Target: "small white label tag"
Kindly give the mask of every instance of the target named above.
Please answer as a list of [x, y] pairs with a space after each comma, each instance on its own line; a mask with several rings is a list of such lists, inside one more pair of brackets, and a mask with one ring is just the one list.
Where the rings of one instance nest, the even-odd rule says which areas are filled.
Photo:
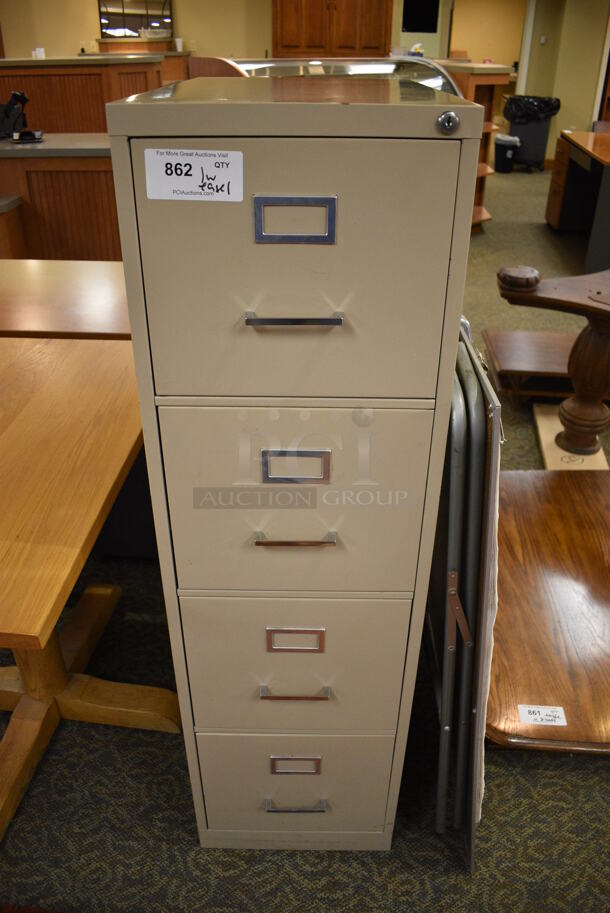
[[519, 704], [518, 707], [520, 722], [539, 725], [562, 726], [567, 726], [567, 723], [563, 707], [559, 706], [535, 705], [523, 705]]
[[243, 198], [243, 153], [234, 151], [159, 149], [145, 149], [145, 160], [147, 198], [154, 199], [186, 201], [190, 200], [228, 202], [241, 202]]

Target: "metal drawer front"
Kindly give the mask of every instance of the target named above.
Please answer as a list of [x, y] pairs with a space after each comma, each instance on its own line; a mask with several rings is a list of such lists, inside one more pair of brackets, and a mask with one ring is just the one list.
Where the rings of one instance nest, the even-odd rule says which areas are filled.
[[[198, 734], [197, 741], [209, 828], [216, 830], [224, 829], [262, 831], [379, 831], [383, 830], [389, 777], [394, 741], [393, 736], [369, 736]], [[285, 775], [273, 770], [273, 759], [279, 756], [284, 759], [294, 757], [295, 766], [304, 766], [303, 774]], [[318, 758], [320, 772], [312, 774]], [[296, 759], [311, 759], [309, 766]]]
[[[348, 730], [395, 731], [411, 607], [409, 600], [390, 600], [282, 598], [182, 597], [180, 604], [196, 729], [227, 730]], [[260, 693], [263, 687], [274, 699], [268, 700]], [[328, 699], [310, 699], [324, 697], [323, 691], [328, 688]]]
[[[321, 591], [346, 592], [410, 592], [414, 584], [433, 414], [430, 410], [318, 408], [160, 407], [159, 415], [178, 582], [180, 589]], [[272, 475], [298, 480], [292, 485], [263, 479], [263, 450], [287, 455], [274, 458]], [[321, 477], [319, 452], [330, 451], [328, 480]]]
[[[159, 395], [275, 395], [318, 396], [431, 397], [435, 395], [453, 219], [453, 206], [460, 145], [458, 141], [358, 139], [134, 139], [132, 148], [146, 303], [156, 390]], [[243, 202], [147, 198], [143, 151], [153, 148], [242, 151], [243, 157]], [[287, 198], [294, 206], [260, 206], [260, 200]], [[320, 204], [320, 224], [312, 220], [317, 206], [301, 205], [307, 201]], [[270, 223], [261, 237], [263, 221]]]

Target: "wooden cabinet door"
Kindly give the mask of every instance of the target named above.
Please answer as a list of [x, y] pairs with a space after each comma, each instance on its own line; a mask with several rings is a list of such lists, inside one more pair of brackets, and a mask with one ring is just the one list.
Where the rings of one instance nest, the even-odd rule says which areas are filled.
[[385, 56], [389, 51], [391, 16], [391, 6], [388, 0], [330, 0], [331, 30], [330, 55], [335, 56]]
[[273, 0], [273, 57], [298, 57], [311, 54], [321, 55], [328, 53], [330, 0]]
[[391, 20], [391, 5], [385, 0], [358, 0], [358, 20], [359, 32], [358, 51], [363, 56], [385, 56], [389, 53]]
[[385, 56], [389, 52], [392, 5], [391, 0], [273, 0], [273, 57], [332, 56]]

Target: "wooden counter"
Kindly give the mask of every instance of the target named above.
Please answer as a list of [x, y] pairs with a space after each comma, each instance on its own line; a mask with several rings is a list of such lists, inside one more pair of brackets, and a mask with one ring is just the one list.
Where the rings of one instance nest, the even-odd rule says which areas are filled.
[[38, 259], [99, 260], [122, 260], [108, 135], [89, 133], [85, 134], [47, 134], [41, 144], [16, 145], [8, 140], [0, 140], [0, 194], [16, 195], [22, 198], [21, 216], [24, 244], [22, 256]]
[[104, 55], [113, 54], [122, 54], [126, 53], [132, 55], [151, 54], [162, 54], [163, 58], [161, 62], [161, 78], [163, 84], [188, 78], [188, 63], [190, 56], [190, 51], [174, 51], [174, 38], [156, 39], [130, 38], [132, 39], [97, 39], [99, 53]]
[[29, 127], [53, 133], [106, 132], [105, 103], [159, 87], [162, 81], [161, 72], [162, 55], [121, 55], [101, 54], [68, 58], [30, 59], [26, 58], [0, 59], [0, 98], [7, 100], [14, 89], [24, 91], [30, 99], [25, 111]]

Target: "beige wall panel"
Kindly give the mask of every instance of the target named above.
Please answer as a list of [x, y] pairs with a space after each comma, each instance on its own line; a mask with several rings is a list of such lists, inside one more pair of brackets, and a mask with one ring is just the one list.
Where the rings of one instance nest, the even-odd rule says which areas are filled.
[[[384, 825], [388, 783], [394, 740], [392, 736], [369, 736], [197, 734], [197, 742], [205, 794], [208, 822], [211, 829], [241, 829], [259, 831], [282, 829], [289, 836], [289, 831], [381, 831]], [[320, 757], [320, 774], [275, 775], [271, 773], [271, 756], [291, 756]], [[327, 810], [321, 813], [266, 813], [265, 803], [268, 798], [279, 808], [314, 808], [322, 799], [327, 801]]]
[[0, 0], [0, 22], [7, 57], [31, 57], [32, 49], [44, 46], [47, 57], [63, 57], [76, 55], [84, 45], [86, 51], [97, 51], [95, 40], [100, 37], [97, 0], [61, 0], [55, 3], [48, 0]]
[[[436, 386], [460, 143], [451, 141], [312, 139], [230, 139], [224, 140], [134, 140], [132, 144], [148, 314], [157, 394], [183, 394], [434, 397]], [[143, 151], [154, 148], [217, 149], [243, 152], [244, 183], [243, 202], [147, 199]], [[254, 240], [253, 195], [337, 195], [337, 244], [257, 244]], [[266, 317], [330, 317], [337, 310], [346, 315], [343, 327], [254, 329], [243, 324], [246, 310]], [[302, 206], [289, 230], [307, 231], [307, 208]]]
[[557, 63], [553, 94], [561, 99], [561, 110], [552, 120], [546, 157], [553, 157], [557, 137], [562, 129], [590, 130], [592, 125], [593, 109], [601, 67], [610, 8], [609, 0], [566, 0]]
[[[536, 7], [529, 64], [527, 73], [526, 94], [549, 96], [554, 95], [554, 87], [565, 4], [565, 0], [536, 0]], [[539, 43], [542, 37], [546, 39], [544, 44]]]
[[271, 56], [272, 42], [271, 17], [271, 0], [223, 0], [222, 4], [214, 0], [173, 0], [175, 22], [174, 35], [183, 37], [189, 50], [197, 56], [262, 57]]
[[[178, 584], [183, 589], [222, 589], [393, 592], [410, 592], [414, 582], [433, 416], [431, 411], [367, 409], [309, 409], [305, 400], [302, 409], [192, 408], [161, 407], [159, 417]], [[284, 485], [262, 483], [261, 449], [331, 450], [330, 484]], [[323, 540], [331, 530], [337, 533], [336, 547], [270, 548], [253, 545], [256, 530], [273, 540]], [[269, 490], [281, 490], [272, 505], [259, 508], [213, 507], [231, 500], [239, 489], [248, 497], [268, 497]], [[295, 496], [316, 496], [315, 507], [274, 507], [280, 500]], [[314, 475], [320, 467], [286, 459], [287, 475]], [[194, 500], [194, 489], [225, 489], [222, 502], [217, 491]]]
[[469, 59], [478, 62], [490, 57], [495, 63], [509, 65], [519, 58], [526, 4], [526, 0], [455, 0], [454, 6], [451, 42], [452, 48], [467, 51]]
[[[180, 600], [190, 686], [196, 728], [228, 731], [291, 729], [315, 731], [342, 730], [395, 730], [410, 615], [409, 600], [315, 599], [193, 597]], [[330, 700], [318, 701], [260, 699], [260, 685], [267, 686], [272, 695], [317, 695], [324, 687], [330, 687]], [[268, 638], [272, 638], [274, 649], [269, 650]]]
[[[97, 1], [91, 0], [0, 0], [0, 23], [2, 27], [6, 55], [10, 57], [30, 57], [33, 48], [40, 46], [45, 48], [47, 56], [71, 56], [77, 54], [83, 45], [88, 52], [96, 52], [100, 31]], [[210, 0], [173, 0], [174, 24], [174, 35], [183, 37], [186, 48], [198, 55], [254, 57], [264, 57], [267, 50], [271, 55], [271, 0], [225, 0], [221, 3]]]

